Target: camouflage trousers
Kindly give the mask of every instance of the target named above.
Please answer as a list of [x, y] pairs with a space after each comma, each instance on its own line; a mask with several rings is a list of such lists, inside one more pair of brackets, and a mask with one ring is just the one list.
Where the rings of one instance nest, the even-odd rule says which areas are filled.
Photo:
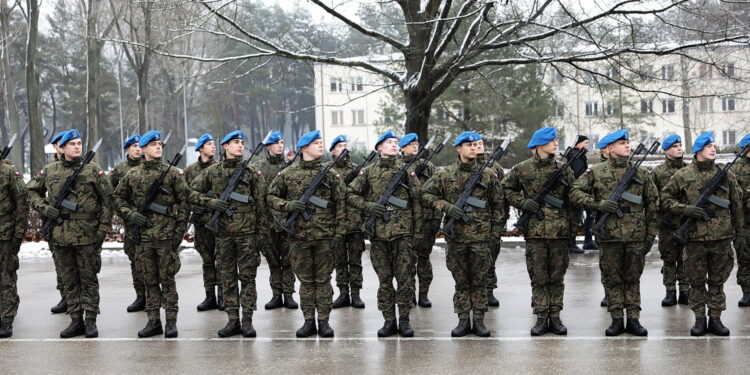
[[[741, 286], [743, 292], [750, 292], [750, 246], [746, 246], [742, 249], [735, 249], [737, 260], [738, 267], [737, 270], [737, 284]], [[746, 215], [750, 215], [749, 211]]]
[[490, 253], [491, 257], [490, 262], [490, 267], [488, 271], [487, 284], [487, 291], [491, 292], [498, 288], [498, 281], [496, 269], [496, 261], [499, 256], [500, 251], [502, 242], [500, 241], [495, 245], [491, 246]]
[[333, 289], [331, 283], [331, 277], [334, 267], [334, 255], [330, 245], [330, 240], [314, 240], [310, 241], [289, 241], [289, 250], [292, 270], [300, 282], [300, 304], [305, 320], [316, 319], [315, 314], [317, 310], [317, 319], [324, 320], [328, 319], [332, 308], [332, 301]]
[[487, 309], [488, 297], [486, 291], [487, 280], [491, 259], [491, 253], [488, 242], [474, 242], [468, 243], [448, 242], [446, 256], [446, 262], [455, 282], [455, 291], [453, 299], [454, 311], [461, 318], [468, 318], [472, 310], [475, 318], [483, 317], [484, 313]]
[[202, 223], [194, 225], [195, 239], [195, 247], [202, 260], [202, 267], [203, 283], [205, 290], [213, 292], [215, 287], [219, 285], [217, 273], [217, 241], [213, 232], [203, 227]]
[[364, 236], [362, 232], [353, 232], [346, 235], [342, 245], [339, 249], [335, 249], [336, 271], [336, 284], [339, 289], [348, 293], [350, 287], [353, 292], [357, 292], [361, 289], [363, 284], [362, 263], [362, 255], [365, 249]]
[[49, 244], [50, 250], [51, 252], [56, 275], [56, 289], [60, 292], [61, 296], [64, 296], [64, 287], [62, 277], [62, 270], [60, 262], [58, 259], [58, 256], [54, 246], [51, 244]]
[[136, 245], [136, 264], [139, 274], [144, 282], [146, 290], [146, 310], [149, 320], [160, 318], [160, 308], [164, 307], [167, 320], [177, 319], [178, 309], [178, 295], [176, 287], [175, 276], [179, 270], [181, 265], [178, 251], [173, 251], [172, 240], [162, 241], [142, 241], [140, 245]]
[[[136, 253], [135, 249], [136, 247], [135, 243], [130, 240], [126, 238], [123, 245], [125, 254], [127, 255], [130, 262], [131, 273], [133, 282], [133, 286], [137, 296], [145, 296], [145, 286], [138, 273], [136, 266]], [[128, 229], [126, 227], [126, 234]]]
[[436, 235], [440, 228], [441, 219], [435, 220], [425, 220], [424, 225], [424, 238], [414, 243], [414, 252], [416, 256], [414, 258], [415, 266], [414, 268], [416, 277], [412, 275], [412, 282], [416, 289], [418, 277], [419, 285], [419, 294], [427, 294], [433, 279], [433, 270], [430, 258], [436, 239]]
[[[408, 317], [410, 310], [413, 306], [414, 290], [413, 278], [414, 272], [414, 251], [411, 237], [403, 237], [389, 241], [375, 240], [371, 241], [370, 259], [379, 280], [379, 285], [377, 294], [378, 308], [382, 313], [385, 320], [396, 320], [396, 305], [398, 305], [399, 315]], [[395, 277], [397, 287], [394, 288], [393, 281]]]
[[722, 311], [726, 309], [726, 298], [723, 287], [729, 277], [734, 266], [734, 260], [730, 239], [713, 241], [691, 241], [687, 243], [685, 254], [685, 269], [688, 281], [690, 283], [689, 304], [696, 317], [706, 317], [706, 306], [710, 317], [720, 317]]
[[676, 284], [679, 284], [679, 292], [687, 292], [690, 288], [685, 275], [683, 256], [684, 245], [679, 240], [675, 239], [672, 235], [673, 230], [660, 230], [659, 237], [658, 247], [663, 264], [661, 271], [663, 278], [663, 283], [667, 291], [677, 291]]
[[260, 256], [258, 250], [258, 245], [254, 237], [247, 235], [240, 236], [220, 236], [216, 238], [217, 246], [217, 263], [219, 278], [224, 297], [225, 311], [230, 319], [239, 319], [241, 305], [243, 317], [252, 317], [253, 312], [256, 308], [257, 295], [256, 284], [257, 269], [260, 263]]
[[10, 240], [6, 241], [0, 241], [0, 319], [5, 320], [14, 318], [17, 312], [20, 300], [17, 291], [17, 271], [19, 267], [18, 249], [13, 247]]
[[639, 318], [641, 308], [640, 279], [646, 261], [643, 252], [643, 242], [601, 242], [599, 262], [602, 283], [604, 287], [610, 315], [614, 319], [623, 318], [623, 308], [627, 311], [627, 318]]
[[270, 232], [270, 242], [261, 247], [261, 251], [265, 258], [270, 268], [270, 277], [269, 279], [273, 295], [286, 294], [293, 294], [295, 290], [295, 274], [293, 271], [290, 259], [290, 245], [285, 232], [278, 232], [272, 229]]
[[532, 292], [532, 299], [534, 303], [534, 314], [541, 318], [552, 317], [559, 317], [560, 312], [563, 308], [564, 284], [564, 279], [569, 263], [569, 239], [527, 239], [525, 256], [531, 282]]
[[94, 244], [75, 246], [68, 246], [54, 245], [62, 270], [63, 287], [68, 306], [67, 312], [73, 318], [80, 318], [85, 310], [86, 317], [95, 318], [100, 313], [99, 308], [100, 303], [98, 275], [101, 268], [101, 261], [100, 248], [96, 248]]

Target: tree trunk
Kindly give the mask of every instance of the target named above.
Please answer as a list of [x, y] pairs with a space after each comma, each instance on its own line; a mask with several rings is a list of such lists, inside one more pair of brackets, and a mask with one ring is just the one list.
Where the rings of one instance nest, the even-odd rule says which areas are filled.
[[[86, 112], [87, 120], [86, 124], [87, 144], [86, 150], [90, 150], [101, 137], [99, 126], [99, 84], [98, 82], [100, 69], [101, 51], [102, 44], [97, 39], [98, 35], [97, 30], [97, 23], [99, 4], [99, 0], [90, 0], [87, 2], [86, 17], [87, 72], [86, 95]], [[94, 160], [99, 163], [101, 159], [98, 153]]]
[[38, 30], [39, 8], [38, 0], [27, 0], [28, 22], [28, 33], [26, 55], [26, 75], [27, 97], [30, 143], [30, 171], [40, 170], [44, 164], [44, 149], [45, 143], [43, 139], [43, 125], [41, 115], [40, 106], [41, 98], [39, 86], [39, 77], [36, 69], [37, 57]]
[[681, 54], [680, 58], [681, 76], [680, 75], [681, 83], [681, 87], [683, 99], [682, 100], [682, 119], [684, 132], [683, 147], [685, 150], [688, 145], [692, 145], [692, 138], [690, 118], [689, 108], [690, 100], [689, 98], [690, 94], [689, 70], [687, 58]]
[[428, 98], [428, 94], [414, 90], [405, 92], [406, 117], [405, 120], [405, 132], [409, 133], [413, 132], [417, 134], [420, 140], [425, 143], [428, 138], [428, 125], [430, 117], [430, 113], [433, 101]]
[[[10, 128], [10, 134], [17, 134], [21, 138], [19, 119], [17, 108], [17, 104], [14, 96], [15, 82], [11, 68], [10, 59], [10, 42], [12, 38], [10, 34], [10, 10], [7, 5], [7, 0], [0, 0], [0, 25], [2, 29], [2, 38], [3, 42], [2, 49], [2, 61], [5, 90], [5, 100]], [[20, 152], [12, 152], [9, 156], [10, 161], [20, 170], [23, 171], [22, 156]], [[22, 138], [16, 142], [21, 143]]]
[[[150, 48], [144, 48], [142, 58], [137, 70], [138, 84], [138, 119], [139, 133], [142, 134], [149, 130], [147, 115], [147, 107], [149, 95], [149, 73], [151, 54]], [[144, 39], [143, 43], [150, 47], [151, 39], [151, 2], [143, 2], [141, 6], [144, 18]]]

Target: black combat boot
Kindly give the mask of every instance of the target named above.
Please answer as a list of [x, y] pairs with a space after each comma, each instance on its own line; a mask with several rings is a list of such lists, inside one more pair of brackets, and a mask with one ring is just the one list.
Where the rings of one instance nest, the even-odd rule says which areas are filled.
[[408, 316], [402, 316], [399, 318], [398, 331], [401, 337], [413, 337], [414, 335], [414, 331], [412, 327], [411, 326], [410, 321]]
[[222, 290], [219, 287], [217, 297], [217, 307], [219, 311], [224, 311], [225, 309], [225, 304]]
[[705, 317], [696, 317], [694, 325], [690, 330], [690, 335], [693, 336], [703, 336], [706, 334], [707, 330], [707, 318]]
[[342, 289], [339, 296], [336, 300], [334, 300], [332, 304], [332, 308], [334, 309], [351, 306], [351, 302], [348, 290], [344, 290]]
[[227, 321], [226, 326], [218, 331], [218, 336], [223, 337], [229, 337], [240, 334], [242, 330], [239, 319], [232, 318]]
[[488, 293], [488, 306], [493, 307], [499, 307], [499, 301], [494, 295], [494, 291], [492, 290], [488, 290], [487, 295]]
[[319, 336], [325, 338], [329, 338], [334, 337], [334, 331], [330, 325], [328, 319], [319, 319], [318, 322], [318, 332]]
[[605, 335], [608, 336], [618, 336], [623, 333], [625, 332], [625, 328], [624, 319], [622, 318], [613, 318], [611, 325], [605, 330]]
[[82, 316], [77, 318], [71, 318], [71, 323], [67, 328], [60, 332], [60, 338], [70, 338], [86, 334], [85, 333], [85, 329], [84, 322]]
[[540, 336], [545, 334], [548, 330], [548, 318], [538, 317], [536, 322], [535, 324], [530, 331], [531, 335], [534, 336]]
[[145, 338], [163, 334], [162, 325], [160, 319], [149, 319], [146, 325], [143, 329], [138, 332], [138, 336], [141, 338]]
[[560, 318], [558, 317], [550, 317], [548, 323], [548, 325], [549, 331], [556, 335], [567, 335], [567, 327], [562, 323]]
[[679, 294], [678, 300], [678, 304], [683, 305], [688, 305], [689, 297], [689, 292], [687, 291], [680, 291]]
[[430, 299], [428, 298], [427, 293], [419, 293], [418, 302], [418, 306], [428, 308], [432, 307], [432, 303]]
[[471, 328], [470, 323], [468, 318], [459, 318], [459, 321], [457, 325], [451, 332], [451, 336], [454, 337], [462, 337], [471, 332]]
[[165, 333], [164, 331], [165, 338], [174, 338], [178, 337], [178, 330], [176, 326], [176, 319], [167, 319], [166, 324], [164, 328]]
[[592, 240], [590, 241], [585, 241], [583, 245], [583, 249], [586, 250], [598, 250], [599, 248], [597, 244]]
[[269, 302], [265, 304], [265, 308], [266, 310], [270, 310], [282, 307], [284, 306], [283, 301], [282, 295], [280, 294], [274, 294], [272, 298]]
[[663, 300], [662, 298], [661, 305], [662, 307], [675, 306], [677, 303], [677, 295], [676, 297], [677, 292], [674, 290], [668, 290], [667, 292], [666, 290], [666, 295]]
[[576, 245], [572, 245], [571, 247], [570, 245], [569, 251], [570, 253], [579, 254], [586, 252], [584, 251], [586, 250], [582, 249]]
[[143, 295], [137, 295], [135, 300], [129, 305], [127, 306], [126, 311], [129, 312], [135, 312], [144, 311], [145, 309], [146, 303], [145, 296]]
[[394, 320], [385, 320], [384, 323], [383, 327], [377, 331], [377, 335], [380, 337], [389, 337], [397, 333], [398, 329], [395, 318]]
[[352, 307], [360, 309], [365, 308], [365, 304], [361, 299], [359, 290], [352, 290], [351, 297], [351, 303]]
[[718, 336], [730, 336], [730, 330], [724, 326], [720, 318], [721, 317], [710, 317], [708, 321], [708, 332], [712, 333]]
[[242, 330], [241, 332], [243, 337], [248, 338], [252, 338], [256, 337], [256, 331], [253, 326], [252, 321], [252, 317], [243, 317], [242, 322]]
[[95, 338], [99, 335], [97, 326], [95, 318], [86, 318], [84, 322], [84, 326], [85, 336], [87, 338]]
[[217, 309], [218, 305], [216, 299], [216, 295], [214, 291], [214, 287], [206, 290], [206, 296], [204, 300], [197, 306], [197, 311], [207, 311]]
[[317, 330], [314, 319], [306, 319], [302, 327], [297, 330], [296, 332], [296, 336], [302, 338], [309, 337], [313, 335], [317, 334]]
[[299, 307], [297, 302], [293, 299], [293, 294], [284, 294], [284, 306], [288, 309], [296, 309]]
[[743, 292], [743, 296], [742, 297], [738, 302], [738, 306], [741, 307], [746, 307], [750, 306], [750, 292]]
[[638, 318], [627, 318], [627, 323], [626, 332], [631, 334], [635, 336], [648, 336], [648, 331], [640, 323]]
[[50, 310], [52, 314], [66, 313], [68, 308], [67, 299], [63, 296], [57, 305], [53, 306]]
[[12, 322], [13, 324], [13, 318], [3, 318], [1, 322], [0, 323], [0, 338], [7, 338], [12, 337], [13, 331]]
[[607, 299], [606, 297], [606, 293], [605, 295], [600, 302], [600, 306], [603, 307], [607, 307], [608, 305]]
[[491, 336], [491, 332], [484, 324], [483, 317], [475, 317], [473, 320], [473, 330], [472, 330], [475, 335], [481, 337], [489, 337]]

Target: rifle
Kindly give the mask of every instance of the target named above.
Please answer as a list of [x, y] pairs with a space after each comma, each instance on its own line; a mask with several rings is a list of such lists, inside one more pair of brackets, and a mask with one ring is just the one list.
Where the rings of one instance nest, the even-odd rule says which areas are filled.
[[[246, 160], [237, 167], [230, 178], [227, 186], [224, 190], [219, 198], [221, 200], [227, 202], [231, 199], [243, 203], [248, 203], [249, 201], [248, 196], [237, 193], [234, 191], [240, 183], [247, 185], [251, 183], [243, 178], [247, 165], [249, 164], [253, 157], [259, 155], [265, 146], [265, 142], [270, 138], [272, 131], [269, 131], [266, 136], [255, 148]], [[227, 217], [231, 217], [235, 212], [237, 208], [236, 206], [232, 206], [225, 211], [214, 210], [211, 218], [205, 226], [208, 229], [215, 233], [218, 233], [218, 222], [223, 212]]]
[[[158, 213], [162, 215], [167, 215], [168, 207], [154, 203], [159, 193], [163, 192], [168, 193], [163, 187], [164, 180], [171, 168], [176, 166], [180, 161], [187, 146], [187, 142], [180, 151], [175, 156], [165, 169], [161, 173], [157, 180], [154, 181], [150, 186], [143, 203], [137, 212], [147, 217], [147, 221], [145, 225], [148, 228], [152, 228], [153, 224], [148, 218], [148, 215], [152, 212]], [[125, 236], [136, 244], [140, 244], [142, 227], [138, 224], [134, 224]]]
[[422, 162], [416, 167], [414, 172], [417, 177], [422, 176], [426, 178], [432, 177], [425, 174], [425, 172], [428, 166], [428, 162], [432, 159], [432, 157], [438, 154], [442, 151], [452, 134], [448, 132], [443, 142], [442, 142], [436, 146], [435, 150], [428, 152], [423, 162]]
[[6, 159], [10, 152], [16, 139], [17, 139], [17, 134], [13, 134], [13, 135], [8, 143], [3, 149], [0, 153], [0, 162], [1, 162]]
[[[67, 177], [63, 186], [51, 206], [60, 211], [65, 208], [71, 211], [76, 211], [78, 207], [77, 203], [67, 200], [68, 195], [78, 196], [78, 192], [72, 188], [75, 183], [79, 174], [83, 171], [87, 164], [91, 162], [102, 142], [101, 138], [90, 151], [88, 151], [84, 157], [80, 166], [75, 169], [71, 175]], [[62, 224], [64, 220], [62, 214], [55, 219], [44, 218], [42, 228], [40, 232], [43, 238], [49, 241], [52, 236], [52, 231], [54, 226]]]
[[372, 161], [377, 155], [377, 151], [372, 151], [361, 164], [354, 168], [344, 179], [344, 184], [347, 186], [358, 176], [360, 171]]
[[563, 208], [564, 201], [551, 195], [550, 192], [560, 183], [566, 186], [570, 185], [564, 180], [562, 180], [565, 170], [576, 160], [584, 156], [587, 152], [586, 148], [581, 149], [573, 155], [571, 155], [575, 149], [569, 147], [562, 156], [567, 162], [550, 175], [547, 178], [540, 189], [531, 199], [540, 205], [540, 210], [533, 213], [529, 211], [524, 211], [514, 226], [525, 236], [528, 232], [528, 225], [532, 214], [535, 214], [538, 220], [543, 220], [545, 215], [541, 207], [544, 203], [556, 208]]
[[[747, 156], [750, 152], [750, 145], [746, 145], [741, 151], [735, 154], [735, 158], [729, 163], [725, 164], [723, 168], [718, 171], [701, 191], [701, 193], [693, 205], [703, 208], [709, 203], [725, 209], [730, 207], [731, 202], [714, 195], [717, 189], [721, 188], [720, 183], [724, 180], [732, 166], [740, 159]], [[687, 234], [688, 228], [695, 219], [691, 218], [687, 218], [677, 230], [673, 233], [673, 237], [677, 238], [683, 245], [688, 243]], [[701, 220], [705, 221], [711, 220], [707, 212]]]
[[[469, 178], [463, 190], [454, 205], [464, 211], [463, 217], [460, 219], [464, 222], [468, 222], [470, 219], [465, 213], [472, 211], [473, 207], [482, 208], [486, 207], [486, 202], [482, 201], [471, 196], [476, 187], [483, 184], [481, 182], [482, 175], [484, 170], [492, 165], [496, 161], [500, 160], [504, 154], [510, 142], [510, 136], [508, 136], [501, 145], [497, 147], [487, 159]], [[450, 217], [446, 223], [440, 231], [446, 238], [451, 239], [455, 238], [454, 228], [456, 219]]]
[[[322, 185], [329, 189], [330, 187], [325, 181], [325, 177], [335, 164], [349, 155], [350, 149], [346, 147], [333, 161], [325, 166], [316, 174], [308, 187], [303, 193], [299, 200], [306, 205], [309, 203], [313, 205], [324, 209], [328, 207], [328, 201], [314, 195], [318, 188]], [[300, 214], [302, 214], [304, 220], [309, 221], [314, 210], [314, 207], [309, 207], [303, 212], [295, 211], [289, 214], [288, 218], [281, 227], [282, 229], [291, 235], [294, 233], [294, 226], [296, 221]], [[356, 144], [356, 140], [350, 144]]]

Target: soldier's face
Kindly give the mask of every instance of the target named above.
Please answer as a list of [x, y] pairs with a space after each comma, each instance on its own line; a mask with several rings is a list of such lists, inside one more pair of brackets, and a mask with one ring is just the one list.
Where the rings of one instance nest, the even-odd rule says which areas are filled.
[[82, 156], [82, 142], [80, 138], [68, 141], [61, 149], [67, 160], [71, 160], [78, 157]]
[[140, 146], [136, 143], [135, 143], [131, 145], [126, 149], [128, 156], [132, 159], [138, 159], [140, 158], [142, 154], [142, 150]]
[[324, 155], [324, 150], [323, 143], [321, 139], [316, 139], [311, 143], [301, 149], [303, 154], [304, 160], [315, 160], [320, 158]]
[[462, 160], [465, 161], [475, 159], [478, 153], [477, 151], [479, 147], [477, 142], [465, 142], [457, 146], [456, 145], [456, 150], [459, 154]]
[[216, 146], [215, 141], [212, 140], [205, 143], [199, 150], [200, 154], [208, 158], [211, 158], [215, 156], [216, 152]]
[[608, 146], [607, 147], [609, 155], [620, 158], [629, 157], [631, 152], [630, 144], [629, 140], [618, 140]]
[[480, 140], [474, 143], [476, 143], [477, 152], [476, 150], [477, 155], [483, 155], [485, 152], [484, 143], [483, 145], [483, 140]]
[[162, 154], [162, 141], [153, 141], [148, 143], [145, 147], [141, 148], [147, 160], [151, 160], [161, 158]]
[[397, 155], [398, 149], [398, 140], [395, 138], [388, 138], [382, 142], [378, 145], [378, 149], [381, 157], [393, 157]]
[[244, 144], [245, 146], [244, 140], [240, 139], [233, 139], [223, 145], [223, 147], [226, 153], [227, 157], [231, 159], [234, 158], [242, 157], [244, 150]]
[[539, 150], [543, 152], [543, 154], [549, 155], [554, 154], [557, 152], [558, 148], [558, 140], [557, 138], [552, 141], [544, 145], [540, 146], [539, 145]]
[[705, 145], [703, 149], [702, 150], [698, 152], [697, 157], [699, 161], [710, 160], [715, 160], [716, 158], [717, 152], [715, 143], [710, 143], [706, 145]]
[[664, 151], [665, 154], [668, 158], [673, 159], [679, 158], [683, 157], [684, 153], [682, 143], [678, 142], [674, 144], [671, 147]]
[[419, 147], [419, 145], [418, 141], [413, 141], [401, 148], [402, 153], [407, 156], [415, 155], [418, 151]]
[[283, 140], [279, 140], [279, 141], [273, 144], [266, 146], [266, 148], [268, 152], [271, 156], [277, 156], [282, 154], [284, 149], [284, 142]]

